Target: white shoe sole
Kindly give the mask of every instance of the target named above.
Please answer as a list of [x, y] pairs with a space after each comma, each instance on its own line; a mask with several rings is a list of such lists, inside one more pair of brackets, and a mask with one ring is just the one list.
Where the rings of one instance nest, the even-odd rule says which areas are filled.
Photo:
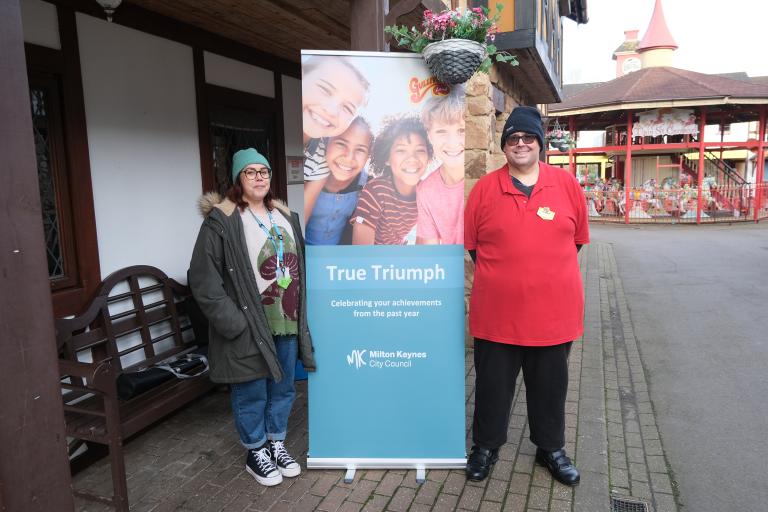
[[301, 468], [297, 463], [297, 467], [293, 468], [283, 468], [278, 465], [278, 469], [283, 477], [289, 477], [289, 478], [298, 476], [301, 472]]
[[277, 485], [281, 483], [283, 479], [283, 475], [279, 472], [276, 476], [264, 477], [260, 476], [253, 471], [250, 467], [246, 465], [246, 471], [259, 483], [265, 486], [273, 486]]

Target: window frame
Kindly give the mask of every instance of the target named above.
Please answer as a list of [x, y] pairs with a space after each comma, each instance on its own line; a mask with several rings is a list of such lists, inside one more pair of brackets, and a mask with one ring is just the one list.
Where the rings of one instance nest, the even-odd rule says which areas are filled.
[[[265, 155], [274, 168], [271, 187], [274, 195], [283, 201], [287, 200], [287, 177], [285, 172], [284, 153], [281, 149], [285, 142], [280, 135], [282, 131], [282, 124], [279, 120], [278, 110], [280, 103], [277, 99], [244, 92], [206, 83], [204, 89], [206, 100], [206, 126], [200, 128], [200, 132], [207, 138], [207, 143], [210, 153], [211, 145], [210, 120], [212, 111], [217, 108], [229, 108], [252, 112], [268, 120], [270, 124], [271, 151], [269, 155]], [[203, 162], [203, 184], [209, 184], [210, 190], [214, 190], [213, 163]]]
[[[273, 125], [274, 153], [268, 156], [273, 167], [273, 192], [277, 198], [287, 202], [287, 176], [283, 111], [282, 74], [301, 78], [300, 66], [298, 66], [295, 75], [279, 67], [264, 66], [273, 73], [274, 98], [266, 97], [222, 87], [207, 83], [205, 75], [205, 66], [204, 47], [196, 44], [193, 47], [193, 65], [195, 86], [201, 171], [201, 184], [203, 193], [216, 190], [215, 182], [210, 124], [210, 111], [218, 105], [262, 109], [270, 113]], [[254, 65], [258, 64], [244, 58], [246, 56], [223, 52], [222, 55]]]
[[48, 135], [49, 161], [53, 184], [57, 214], [59, 246], [61, 253], [63, 275], [56, 277], [49, 276], [52, 293], [53, 292], [77, 286], [79, 270], [77, 264], [77, 256], [75, 250], [75, 238], [72, 211], [69, 177], [67, 170], [65, 138], [62, 119], [63, 115], [63, 107], [61, 99], [61, 75], [57, 74], [35, 70], [28, 70], [28, 80], [30, 89], [39, 89], [44, 92], [46, 103], [46, 117], [48, 121]]
[[74, 11], [57, 7], [61, 45], [61, 51], [25, 42], [28, 78], [31, 86], [41, 80], [49, 82], [49, 86], [54, 88], [60, 109], [52, 114], [52, 126], [58, 133], [54, 134], [51, 159], [56, 159], [54, 183], [56, 188], [58, 214], [60, 219], [60, 242], [65, 259], [65, 277], [50, 279], [53, 316], [61, 317], [79, 313], [85, 308], [99, 284], [101, 279], [93, 197], [83, 92]]

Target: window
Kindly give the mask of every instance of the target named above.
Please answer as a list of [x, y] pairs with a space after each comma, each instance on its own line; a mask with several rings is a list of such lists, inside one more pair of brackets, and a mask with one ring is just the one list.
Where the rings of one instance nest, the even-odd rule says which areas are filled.
[[72, 232], [71, 209], [61, 119], [60, 85], [56, 76], [30, 75], [30, 101], [43, 223], [49, 276], [52, 291], [65, 288], [77, 282], [77, 269]]
[[62, 31], [62, 51], [54, 50], [29, 44], [25, 45], [29, 86], [30, 109], [32, 121], [46, 252], [54, 315], [59, 317], [77, 313], [84, 307], [100, 281], [100, 277], [86, 132], [79, 64], [77, 58], [66, 58], [67, 39]]
[[274, 167], [272, 186], [275, 196], [286, 199], [286, 178], [282, 169], [277, 145], [276, 100], [208, 84], [207, 88], [209, 128], [212, 159], [211, 165], [215, 190], [224, 194], [231, 184], [231, 165], [234, 152], [251, 146], [264, 155]]

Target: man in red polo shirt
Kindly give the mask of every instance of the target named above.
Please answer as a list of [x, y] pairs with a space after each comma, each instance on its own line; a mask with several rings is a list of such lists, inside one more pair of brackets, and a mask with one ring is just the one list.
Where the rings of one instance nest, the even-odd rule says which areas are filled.
[[521, 368], [526, 386], [530, 439], [537, 446], [536, 461], [546, 467], [557, 481], [573, 486], [579, 482], [579, 473], [565, 452], [565, 404], [568, 380], [568, 356], [572, 341], [582, 336], [584, 298], [577, 254], [582, 245], [589, 242], [588, 221], [585, 197], [576, 179], [565, 170], [540, 162], [538, 156], [545, 144], [541, 116], [537, 108], [522, 106], [514, 109], [505, 124], [500, 142], [508, 163], [481, 178], [470, 193], [465, 210], [465, 246], [475, 263], [474, 283], [470, 303], [470, 330], [474, 338], [474, 356], [476, 375], [473, 446], [466, 470], [467, 479], [477, 481], [485, 479], [498, 458], [498, 450], [505, 442], [516, 378]]

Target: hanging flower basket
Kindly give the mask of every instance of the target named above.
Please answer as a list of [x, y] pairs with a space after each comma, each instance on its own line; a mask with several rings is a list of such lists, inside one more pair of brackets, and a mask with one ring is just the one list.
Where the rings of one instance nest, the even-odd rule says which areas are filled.
[[549, 145], [552, 149], [556, 149], [562, 152], [567, 152], [572, 147], [572, 143], [568, 140], [564, 139], [549, 139]]
[[385, 33], [392, 35], [397, 45], [422, 54], [429, 68], [439, 81], [451, 85], [466, 82], [477, 71], [488, 72], [493, 63], [507, 63], [513, 66], [518, 64], [517, 59], [505, 51], [499, 51], [493, 43], [497, 29], [497, 24], [503, 4], [497, 4], [495, 14], [490, 17], [488, 7], [478, 7], [443, 11], [436, 13], [426, 9], [423, 13], [423, 19], [420, 27], [392, 26], [385, 27]]
[[576, 145], [576, 141], [569, 131], [563, 129], [556, 120], [554, 127], [546, 133], [546, 139], [549, 145], [552, 149], [556, 149], [562, 152], [566, 152], [575, 147]]
[[468, 39], [448, 39], [427, 44], [423, 51], [423, 56], [430, 70], [440, 82], [453, 85], [465, 82], [477, 71], [485, 58], [486, 50], [486, 45]]

